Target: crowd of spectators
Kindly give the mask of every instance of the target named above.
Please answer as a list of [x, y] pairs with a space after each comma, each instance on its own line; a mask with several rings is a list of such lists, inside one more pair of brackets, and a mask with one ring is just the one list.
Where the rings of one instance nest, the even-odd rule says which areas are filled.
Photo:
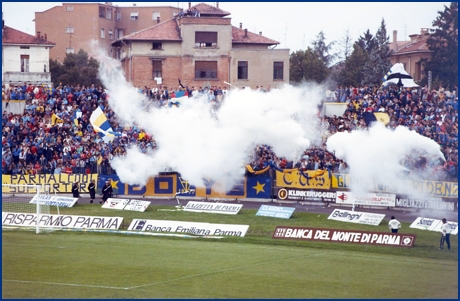
[[[3, 174], [30, 174], [87, 173], [110, 174], [114, 173], [110, 163], [115, 156], [124, 155], [129, 145], [137, 145], [143, 153], [152, 153], [156, 147], [155, 139], [138, 126], [121, 124], [110, 107], [106, 91], [101, 87], [70, 86], [62, 85], [57, 87], [27, 84], [22, 85], [8, 85], [2, 88], [2, 100], [8, 104], [8, 100], [17, 100], [26, 102], [23, 114], [13, 114], [6, 109], [2, 115], [2, 166]], [[327, 138], [337, 132], [349, 131], [368, 127], [362, 113], [369, 112], [387, 112], [391, 118], [386, 127], [404, 126], [437, 142], [446, 158], [446, 162], [425, 155], [413, 152], [400, 163], [413, 172], [424, 172], [426, 179], [447, 180], [457, 179], [458, 157], [458, 104], [457, 87], [451, 90], [422, 88], [413, 90], [392, 88], [382, 89], [371, 89], [367, 87], [338, 87], [332, 97], [325, 98], [325, 101], [334, 101], [346, 103], [346, 110], [342, 116], [323, 116], [318, 118], [318, 129], [321, 133], [322, 142], [307, 149], [297, 161], [288, 161], [284, 158], [278, 158], [269, 145], [259, 145], [255, 150], [250, 164], [254, 170], [261, 170], [269, 166], [281, 169], [298, 168], [304, 171], [322, 169], [345, 174], [349, 169], [348, 164], [325, 149]], [[184, 87], [179, 80], [180, 88], [170, 89], [164, 86], [138, 88], [138, 92], [145, 95], [155, 107], [163, 107], [180, 106], [171, 96], [181, 91], [190, 97], [202, 95], [206, 95], [214, 110], [218, 109], [228, 92], [226, 87]], [[122, 134], [111, 143], [105, 143], [94, 131], [89, 121], [92, 113], [97, 107], [101, 108], [110, 122], [114, 131]], [[270, 92], [270, 87], [265, 88], [261, 87], [254, 88], [261, 92]]]
[[334, 173], [340, 173], [348, 171], [348, 164], [325, 149], [327, 138], [338, 132], [350, 132], [356, 129], [364, 129], [369, 126], [364, 117], [364, 112], [387, 112], [390, 120], [386, 126], [393, 129], [399, 126], [403, 126], [433, 140], [439, 144], [446, 161], [441, 160], [437, 157], [417, 152], [411, 152], [400, 162], [403, 167], [425, 179], [456, 181], [458, 176], [458, 94], [456, 85], [452, 90], [447, 91], [443, 88], [429, 90], [426, 86], [418, 89], [400, 89], [396, 87], [373, 89], [366, 87], [339, 87], [325, 102], [341, 102], [347, 105], [343, 115], [323, 116], [318, 119], [318, 129], [321, 134], [322, 141], [321, 145], [310, 147], [297, 162], [288, 161], [284, 158], [279, 158], [271, 150], [270, 146], [264, 145], [259, 146], [254, 153], [251, 167], [255, 170], [262, 170], [268, 166], [274, 166], [282, 169], [299, 168], [305, 171], [309, 170], [326, 169]]

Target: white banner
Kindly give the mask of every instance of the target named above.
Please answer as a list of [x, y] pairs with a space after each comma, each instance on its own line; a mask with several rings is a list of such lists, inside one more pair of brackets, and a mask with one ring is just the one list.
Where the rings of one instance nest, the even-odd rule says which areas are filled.
[[359, 196], [355, 196], [350, 192], [339, 191], [341, 192], [337, 192], [336, 201], [337, 204], [349, 204], [362, 205], [395, 207], [396, 198], [396, 194], [380, 193], [366, 193]]
[[35, 195], [30, 202], [32, 204], [36, 204], [38, 199], [40, 204], [45, 205], [51, 206], [68, 207], [73, 207], [77, 201], [78, 199], [79, 198], [63, 197], [54, 195], [50, 195], [38, 194], [40, 195]]
[[236, 215], [243, 206], [242, 204], [229, 204], [219, 203], [197, 202], [191, 201], [187, 203], [188, 204], [184, 207], [184, 211], [201, 212], [228, 214]]
[[361, 212], [346, 210], [335, 209], [330, 215], [328, 219], [340, 221], [344, 222], [348, 222], [362, 224], [366, 224], [371, 225], [378, 226], [384, 218], [386, 214], [379, 214], [373, 213]]
[[144, 212], [151, 203], [150, 201], [132, 200], [126, 199], [122, 199], [108, 198], [107, 201], [103, 203], [102, 208], [109, 209], [126, 210]]
[[[438, 219], [419, 217], [410, 225], [410, 228], [414, 228], [424, 230], [434, 231], [437, 232], [441, 232], [442, 221]], [[451, 234], [453, 235], [457, 235], [458, 233], [458, 222], [447, 221], [448, 224], [451, 229]]]
[[144, 212], [148, 207], [151, 203], [150, 201], [134, 200], [130, 200], [130, 201], [126, 206], [124, 209], [125, 210], [135, 211]]
[[[119, 229], [123, 221], [123, 217], [106, 217], [88, 216], [66, 215], [42, 214], [40, 216], [39, 224], [41, 227], [62, 228], [89, 229]], [[36, 214], [30, 213], [18, 213], [2, 212], [2, 226], [12, 226], [35, 227], [37, 223], [37, 219]]]
[[231, 236], [244, 237], [250, 225], [219, 224], [215, 224], [196, 222], [175, 221], [161, 220], [149, 220], [133, 219], [127, 230], [147, 231], [154, 232], [183, 233], [186, 233], [198, 235], [210, 235]]
[[[447, 221], [447, 223], [449, 227], [451, 230], [451, 234], [453, 235], [457, 235], [458, 233], [458, 222]], [[438, 223], [436, 227], [436, 228], [432, 231], [441, 232], [442, 221], [439, 223]]]
[[104, 202], [101, 208], [108, 209], [110, 209], [123, 210], [128, 203], [129, 203], [129, 199], [122, 199], [108, 198], [107, 201]]

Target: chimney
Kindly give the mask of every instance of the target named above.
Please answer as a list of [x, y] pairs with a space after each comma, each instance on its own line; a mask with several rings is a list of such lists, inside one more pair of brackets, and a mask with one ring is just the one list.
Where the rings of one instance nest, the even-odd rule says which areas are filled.
[[242, 23], [239, 23], [239, 28], [242, 29]]
[[245, 38], [247, 38], [247, 31], [248, 33], [247, 29], [244, 29], [245, 34], [244, 35]]
[[47, 41], [47, 34], [45, 34], [44, 37], [45, 41]]
[[40, 36], [41, 32], [39, 31], [38, 30], [36, 35], [39, 40], [40, 38]]
[[259, 35], [262, 36], [262, 32], [260, 30]]
[[219, 8], [219, 2], [216, 2], [216, 7]]
[[157, 23], [160, 23], [160, 17], [157, 17]]
[[397, 30], [393, 30], [393, 40], [392, 45], [393, 43], [392, 47], [394, 51], [395, 50], [397, 49]]
[[191, 2], [188, 2], [188, 7], [190, 10], [191, 6]]

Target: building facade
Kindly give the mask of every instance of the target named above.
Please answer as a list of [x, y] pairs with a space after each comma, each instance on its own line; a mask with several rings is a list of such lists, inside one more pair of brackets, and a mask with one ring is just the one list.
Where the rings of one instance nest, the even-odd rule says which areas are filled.
[[56, 6], [45, 11], [35, 13], [35, 27], [37, 32], [46, 32], [49, 39], [55, 42], [56, 46], [50, 51], [50, 58], [62, 62], [65, 57], [66, 53], [77, 53], [81, 48], [92, 56], [94, 50], [93, 41], [97, 41], [97, 48], [102, 49], [107, 56], [112, 56], [111, 47], [111, 43], [115, 40], [171, 18], [177, 14], [182, 10], [176, 7], [168, 6], [152, 7], [154, 6], [135, 6], [119, 7], [109, 2], [103, 3], [64, 3], [60, 6]]
[[194, 6], [189, 5], [188, 9], [192, 14], [178, 15], [170, 19], [130, 35], [118, 39], [111, 44], [116, 57], [120, 59], [127, 80], [135, 86], [150, 87], [162, 85], [173, 89], [179, 87], [178, 78], [185, 85], [191, 87], [210, 86], [251, 87], [262, 86], [279, 87], [289, 82], [289, 49], [274, 49], [280, 42], [262, 36], [262, 33], [256, 34], [244, 29], [241, 23], [239, 27], [232, 26], [230, 18], [226, 17], [231, 14], [222, 10], [217, 6], [201, 3]]
[[34, 36], [3, 25], [2, 32], [2, 81], [3, 85], [8, 84], [22, 84], [26, 83], [37, 84], [51, 84], [51, 75], [49, 72], [49, 55], [50, 51], [55, 45], [55, 43], [48, 41], [46, 34]]
[[422, 28], [420, 34], [414, 34], [410, 35], [410, 41], [397, 41], [397, 31], [393, 30], [393, 40], [390, 47], [393, 51], [390, 57], [390, 60], [393, 65], [397, 63], [402, 63], [407, 73], [414, 78], [416, 82], [422, 80], [424, 73], [422, 59], [427, 59], [431, 58], [431, 52], [427, 46], [427, 41], [430, 36], [430, 29], [426, 28]]

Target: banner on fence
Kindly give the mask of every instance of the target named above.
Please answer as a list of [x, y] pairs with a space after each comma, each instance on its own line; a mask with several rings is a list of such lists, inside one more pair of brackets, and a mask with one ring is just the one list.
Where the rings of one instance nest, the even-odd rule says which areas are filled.
[[378, 226], [384, 218], [386, 214], [379, 214], [373, 213], [361, 212], [346, 210], [335, 209], [329, 216], [328, 219], [340, 221], [344, 222], [348, 222], [361, 224], [365, 224], [369, 225]]
[[[79, 182], [81, 193], [88, 193], [87, 187], [91, 180], [97, 180], [98, 174], [38, 174], [36, 175], [2, 175], [2, 184], [17, 184], [40, 185], [50, 185], [50, 193], [72, 193], [72, 183]], [[5, 186], [1, 189], [7, 193], [33, 193], [37, 191], [34, 187], [19, 187]]]
[[353, 194], [354, 193], [341, 191], [337, 192], [336, 199], [336, 204], [351, 204], [360, 205], [379, 206], [394, 207], [395, 203], [396, 195], [394, 194], [378, 193], [365, 193], [358, 196]]
[[331, 183], [328, 171], [324, 170], [306, 171], [302, 173], [298, 170], [290, 170], [292, 171], [284, 172], [276, 171], [276, 186], [284, 188], [314, 189], [331, 189]]
[[247, 179], [246, 192], [247, 190], [247, 198], [258, 198], [267, 199], [271, 197], [272, 181], [270, 177], [266, 176], [248, 176]]
[[40, 218], [37, 222], [37, 215], [32, 213], [20, 213], [2, 212], [2, 226], [12, 226], [35, 227], [38, 221], [40, 227], [62, 228], [85, 229], [119, 229], [123, 221], [123, 217], [110, 217], [88, 216], [66, 215], [44, 214], [40, 214]]
[[[414, 194], [423, 195], [430, 197], [451, 198], [455, 199], [458, 198], [458, 182], [449, 182], [429, 180], [406, 180], [403, 187], [407, 187], [407, 191], [400, 191], [401, 194], [408, 191], [413, 191]], [[356, 178], [352, 177], [348, 174], [332, 174], [332, 188], [346, 189], [350, 189], [352, 184], [358, 181]], [[378, 183], [374, 183], [373, 187], [369, 187], [369, 191], [380, 193], [398, 193], [396, 187], [385, 186]]]
[[256, 214], [256, 216], [262, 216], [280, 218], [289, 219], [294, 212], [296, 208], [287, 207], [273, 206], [265, 205], [261, 205], [261, 206]]
[[449, 201], [450, 202], [445, 201], [441, 198], [414, 198], [407, 196], [402, 196], [396, 195], [396, 207], [410, 208], [427, 209], [442, 210], [455, 211], [455, 202]]
[[311, 190], [302, 190], [296, 189], [282, 188], [278, 190], [277, 197], [280, 200], [300, 200], [304, 201], [323, 202], [336, 202], [336, 192], [327, 191]]
[[305, 228], [285, 226], [277, 226], [272, 237], [274, 239], [291, 239], [311, 241], [337, 242], [346, 243], [368, 244], [377, 245], [409, 247], [414, 246], [416, 235], [412, 234], [385, 233], [379, 232], [373, 232], [350, 230], [323, 229], [313, 228]]
[[197, 222], [176, 221], [162, 220], [153, 220], [133, 219], [127, 230], [138, 231], [145, 231], [167, 233], [185, 233], [197, 235], [212, 235], [229, 236], [244, 237], [250, 225], [221, 224], [216, 224]]

